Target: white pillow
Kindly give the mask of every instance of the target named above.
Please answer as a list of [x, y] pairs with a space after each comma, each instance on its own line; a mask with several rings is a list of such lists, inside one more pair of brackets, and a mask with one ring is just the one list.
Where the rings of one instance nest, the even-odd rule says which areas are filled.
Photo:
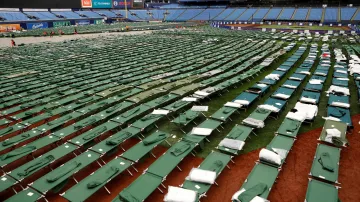
[[197, 168], [193, 168], [190, 172], [188, 178], [191, 181], [199, 182], [209, 184], [214, 184], [215, 182], [216, 176], [216, 172], [205, 170]]
[[165, 195], [164, 200], [166, 202], [196, 202], [197, 192], [190, 190], [185, 189], [177, 187], [169, 186], [168, 189], [168, 193]]
[[281, 165], [281, 156], [272, 151], [268, 150], [264, 148], [262, 149], [261, 150], [259, 154], [259, 159], [262, 160], [272, 163], [276, 164], [277, 165]]

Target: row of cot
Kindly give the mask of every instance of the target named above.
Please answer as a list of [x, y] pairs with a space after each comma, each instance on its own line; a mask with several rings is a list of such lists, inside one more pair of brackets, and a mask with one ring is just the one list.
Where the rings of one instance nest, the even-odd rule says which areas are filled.
[[[254, 129], [247, 126], [236, 125], [232, 130], [227, 137], [221, 142], [217, 148], [219, 151], [223, 152], [221, 166], [214, 162], [213, 165], [209, 164], [210, 159], [214, 159], [218, 161], [214, 156], [221, 156], [220, 153], [216, 152], [211, 153], [197, 169], [192, 169], [186, 181], [182, 184], [182, 188], [169, 187], [169, 193], [165, 196], [164, 201], [179, 200], [198, 201], [201, 197], [206, 196], [206, 191], [210, 188], [211, 184], [216, 184], [215, 180], [231, 159], [231, 157], [225, 154], [237, 155], [239, 150], [241, 150], [247, 137]], [[230, 116], [238, 110], [243, 107], [248, 107], [250, 103], [245, 106], [243, 106], [237, 98], [231, 102], [228, 102], [211, 116], [212, 119], [218, 120], [224, 122], [230, 119]], [[211, 134], [212, 130], [200, 124], [198, 127], [193, 128], [191, 133], [187, 135], [198, 135], [207, 136]], [[266, 88], [259, 92], [258, 96], [263, 95], [270, 86], [266, 86]], [[256, 83], [255, 87], [251, 87], [251, 92], [255, 88], [259, 89]], [[236, 138], [244, 138], [243, 142]], [[278, 73], [275, 69], [274, 74]], [[217, 125], [214, 122], [213, 125]]]
[[[295, 130], [299, 130], [296, 128], [288, 128], [284, 129], [284, 121], [279, 129], [275, 134], [275, 136], [267, 146], [260, 151], [259, 155], [259, 159], [241, 187], [240, 190], [235, 193], [232, 198], [233, 201], [252, 201], [250, 200], [266, 201], [267, 198], [285, 160], [294, 143], [295, 139], [286, 135], [284, 136], [280, 131]], [[289, 78], [272, 96], [277, 95], [276, 101], [274, 101], [274, 105], [268, 106], [267, 100], [264, 105], [260, 105], [255, 111], [255, 113], [260, 113], [265, 114], [263, 117], [269, 116], [271, 113], [275, 112], [279, 113], [283, 108], [286, 102], [292, 95], [292, 93], [288, 94], [286, 90], [281, 90], [281, 96], [279, 96], [279, 89], [284, 88], [288, 88], [292, 90], [297, 89], [306, 77], [305, 73], [298, 71], [305, 67], [311, 68], [314, 62], [313, 60], [309, 60], [306, 58], [303, 62]], [[304, 55], [308, 45], [304, 43], [294, 55], [299, 59]], [[293, 61], [293, 57], [290, 58], [277, 68], [281, 71], [287, 71], [290, 69], [286, 64]], [[256, 120], [264, 121], [266, 119], [258, 119], [259, 116], [250, 116], [251, 118], [255, 117]], [[255, 121], [251, 120], [251, 124]], [[270, 97], [268, 100], [274, 98]], [[264, 126], [262, 122], [261, 126]]]
[[[323, 127], [322, 131], [318, 140], [322, 143], [318, 143], [316, 151], [309, 175], [310, 176], [306, 196], [306, 201], [316, 201], [323, 200], [331, 202], [332, 201], [339, 201], [338, 193], [339, 183], [338, 179], [339, 175], [341, 147], [346, 147], [348, 144], [346, 137], [348, 130], [351, 126], [351, 119], [345, 119], [335, 115], [330, 112], [330, 115], [328, 110], [328, 117]], [[335, 60], [333, 77], [332, 79], [332, 83], [328, 92], [329, 93], [328, 108], [333, 107], [336, 107], [338, 111], [344, 111], [350, 108], [349, 97], [351, 95], [345, 93], [348, 86], [347, 63], [345, 63], [343, 58], [345, 57], [340, 49], [334, 49]], [[330, 90], [335, 88], [333, 86], [346, 90], [341, 93]], [[340, 82], [337, 81], [341, 77]]]
[[[162, 190], [158, 188], [161, 184], [165, 188], [162, 184], [168, 174], [176, 167], [181, 170], [178, 165], [182, 160], [184, 158], [192, 152], [196, 146], [202, 146], [207, 139], [206, 136], [210, 135], [213, 131], [218, 129], [222, 124], [224, 120], [215, 120], [212, 115], [211, 118], [205, 121], [195, 128], [174, 145], [156, 161], [147, 169], [146, 169], [142, 175], [120, 193], [113, 201], [126, 201], [134, 199], [139, 200], [144, 200], [156, 189]], [[217, 152], [212, 152], [199, 167], [200, 170], [211, 170], [215, 171], [218, 176], [231, 159], [231, 157]], [[211, 185], [206, 183], [204, 184], [192, 181], [186, 181], [183, 186], [188, 188], [201, 187], [201, 190], [195, 195], [196, 200], [205, 195], [207, 190], [209, 189]], [[205, 97], [199, 97], [199, 92], [197, 92], [190, 98], [202, 99]], [[139, 187], [143, 186], [146, 182], [146, 189], [142, 189], [141, 193], [138, 193]], [[167, 200], [171, 200], [171, 193], [166, 196]], [[174, 187], [169, 187], [169, 190], [179, 191]], [[239, 78], [244, 79], [244, 77], [239, 76]], [[194, 109], [200, 109], [198, 107]]]

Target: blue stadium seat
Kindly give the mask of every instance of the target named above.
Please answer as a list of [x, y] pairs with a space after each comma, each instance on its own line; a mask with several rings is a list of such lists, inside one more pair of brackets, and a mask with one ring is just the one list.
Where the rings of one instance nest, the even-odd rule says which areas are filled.
[[258, 10], [254, 15], [253, 20], [254, 22], [258, 22], [262, 21], [266, 14], [268, 13], [269, 9], [270, 8], [259, 8]]
[[282, 8], [275, 8], [275, 7], [271, 9], [265, 18], [265, 20], [275, 20], [277, 19], [279, 15], [282, 10]]
[[177, 9], [175, 10], [168, 10], [167, 12], [169, 13], [166, 18], [167, 21], [173, 21], [187, 9]]
[[104, 15], [109, 18], [116, 18], [117, 17], [116, 14], [110, 11], [106, 10], [95, 10], [97, 11], [93, 11], [99, 14], [100, 15]]
[[132, 13], [136, 15], [139, 19], [145, 20], [149, 20], [150, 18], [150, 17], [147, 13], [149, 12], [146, 10], [130, 10], [130, 13]]
[[7, 11], [5, 12], [0, 12], [0, 17], [5, 19], [7, 21], [26, 21], [30, 19], [27, 16], [20, 12], [11, 12]]
[[75, 13], [71, 11], [53, 11], [55, 12], [51, 12], [57, 15], [60, 15], [68, 19], [83, 19], [86, 17], [82, 17]]
[[163, 20], [164, 18], [164, 13], [167, 11], [164, 9], [154, 9], [149, 11], [153, 14], [152, 15], [153, 19], [158, 20]]
[[247, 9], [245, 8], [239, 8], [237, 9], [224, 19], [227, 20], [236, 20], [239, 16], [243, 14], [243, 12]]
[[316, 21], [320, 21], [322, 17], [323, 8], [311, 8], [309, 16], [307, 20]]
[[26, 14], [32, 16], [34, 16], [40, 20], [56, 20], [60, 19], [58, 18], [53, 14], [49, 12], [45, 11], [40, 11], [42, 12], [23, 12]]
[[348, 7], [344, 7], [342, 8], [341, 9], [341, 20], [348, 21], [350, 21], [354, 15], [357, 9], [358, 8]]
[[358, 12], [354, 18], [354, 21], [360, 21], [360, 12]]
[[214, 20], [225, 20], [225, 18], [231, 14], [234, 10], [237, 10], [233, 8], [229, 8], [227, 9], [226, 9], [220, 14], [213, 19]]
[[299, 8], [295, 11], [295, 15], [293, 16], [293, 20], [306, 20], [307, 15], [309, 10], [308, 8]]
[[277, 19], [280, 20], [287, 20], [291, 19], [294, 13], [295, 9], [296, 8], [284, 8], [282, 12]]
[[255, 8], [250, 8], [246, 10], [238, 19], [240, 21], [247, 21], [252, 19], [250, 19], [253, 15], [253, 14], [259, 9]]
[[193, 20], [210, 20], [212, 19], [221, 13], [224, 9], [206, 9], [206, 10], [195, 17], [194, 16]]
[[185, 12], [176, 18], [176, 21], [185, 21], [190, 20], [201, 13], [202, 11], [203, 13], [204, 9], [187, 9]]
[[76, 11], [76, 13], [84, 15], [88, 17], [89, 18], [103, 18], [102, 16], [97, 13], [90, 11]]
[[338, 8], [333, 8], [329, 7], [325, 9], [325, 13], [324, 22], [337, 22], [338, 16]]

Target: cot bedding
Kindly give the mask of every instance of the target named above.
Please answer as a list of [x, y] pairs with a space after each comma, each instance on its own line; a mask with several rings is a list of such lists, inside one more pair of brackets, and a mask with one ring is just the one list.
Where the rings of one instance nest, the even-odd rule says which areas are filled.
[[237, 103], [238, 103], [244, 106], [245, 107], [249, 106], [252, 103], [260, 96], [257, 94], [246, 92], [244, 92], [242, 93], [233, 100], [231, 101]]
[[350, 104], [349, 97], [347, 96], [339, 96], [331, 94], [329, 96], [328, 105], [331, 106], [345, 108], [350, 108]]
[[[216, 148], [222, 152], [234, 155], [239, 155], [239, 153], [242, 149], [245, 144], [246, 139], [248, 138], [250, 134], [253, 130], [252, 128], [241, 125], [236, 125], [236, 126], [232, 128], [232, 129], [229, 133], [223, 140], [227, 139], [227, 142], [223, 142], [222, 140]], [[235, 141], [235, 145], [234, 143]]]
[[280, 135], [286, 136], [294, 138], [296, 137], [300, 129], [302, 122], [297, 120], [294, 120], [287, 118], [286, 117], [280, 126], [276, 133]]
[[247, 118], [242, 121], [242, 123], [247, 125], [251, 127], [258, 128], [263, 128], [265, 125], [264, 121], [268, 118], [271, 113], [271, 111], [266, 109], [258, 108], [255, 111], [250, 114]]
[[316, 106], [319, 102], [321, 94], [320, 92], [316, 92], [308, 91], [304, 90], [302, 93], [302, 94], [299, 101], [303, 103], [316, 104]]
[[335, 120], [337, 120], [347, 124], [350, 128], [351, 127], [353, 126], [351, 118], [350, 111], [349, 109], [344, 109], [344, 108], [328, 106], [327, 111], [327, 116], [333, 118]]
[[265, 93], [269, 88], [270, 86], [266, 84], [264, 84], [258, 83], [260, 84], [255, 84], [251, 87], [246, 90], [246, 92], [258, 94], [260, 94], [260, 95]]
[[282, 99], [286, 100], [290, 98], [295, 91], [295, 89], [291, 89], [283, 87], [281, 87], [277, 89], [271, 96], [271, 97], [276, 98]]
[[331, 120], [326, 120], [319, 138], [319, 140], [327, 142], [334, 145], [338, 147], [346, 146], [347, 142], [348, 143], [346, 138], [347, 128], [347, 124], [342, 122]]
[[341, 149], [330, 146], [329, 146], [322, 144], [318, 144], [315, 156], [312, 165], [310, 173], [311, 176], [324, 180], [334, 183], [338, 183], [339, 164], [340, 160], [340, 155]]

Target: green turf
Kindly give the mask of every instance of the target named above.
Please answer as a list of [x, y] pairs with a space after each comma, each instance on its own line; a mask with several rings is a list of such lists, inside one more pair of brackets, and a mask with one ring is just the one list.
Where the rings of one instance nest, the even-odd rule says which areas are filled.
[[334, 26], [308, 26], [288, 25], [260, 25], [259, 28], [277, 29], [285, 29], [308, 30], [322, 30], [326, 31], [331, 30], [346, 30], [342, 27]]

